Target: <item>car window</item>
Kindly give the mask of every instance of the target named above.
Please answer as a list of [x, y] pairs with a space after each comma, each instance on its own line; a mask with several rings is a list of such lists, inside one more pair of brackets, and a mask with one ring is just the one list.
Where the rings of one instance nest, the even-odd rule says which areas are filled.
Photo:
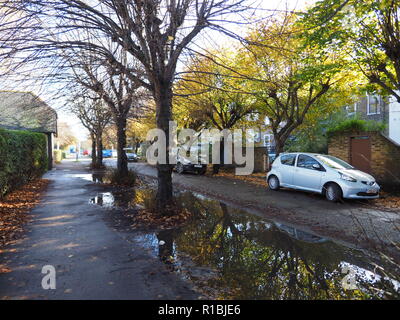
[[297, 163], [297, 167], [305, 168], [307, 169], [311, 169], [315, 170], [313, 167], [313, 165], [320, 165], [320, 163], [313, 158], [307, 155], [299, 155]]
[[328, 155], [317, 155], [316, 157], [323, 163], [331, 168], [336, 169], [354, 169], [354, 167], [342, 160], [332, 156]]
[[296, 157], [296, 154], [288, 154], [286, 155], [282, 155], [280, 161], [281, 159], [281, 164], [285, 165], [294, 166]]

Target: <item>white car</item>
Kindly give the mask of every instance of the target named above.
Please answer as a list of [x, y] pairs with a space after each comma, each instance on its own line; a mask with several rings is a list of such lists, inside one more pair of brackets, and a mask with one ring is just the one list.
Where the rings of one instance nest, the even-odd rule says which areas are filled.
[[324, 194], [329, 201], [337, 201], [342, 198], [357, 199], [373, 199], [379, 197], [380, 187], [372, 176], [355, 168], [346, 162], [335, 157], [328, 155], [305, 153], [283, 153], [278, 156], [273, 163], [271, 170], [267, 176], [267, 182], [271, 190], [277, 190], [281, 187], [296, 189]]

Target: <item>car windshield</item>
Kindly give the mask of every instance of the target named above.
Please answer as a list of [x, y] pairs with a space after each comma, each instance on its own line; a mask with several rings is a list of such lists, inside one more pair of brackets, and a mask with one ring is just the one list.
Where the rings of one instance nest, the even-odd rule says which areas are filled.
[[338, 169], [353, 169], [355, 168], [346, 162], [335, 157], [327, 155], [317, 155], [316, 158], [322, 162], [324, 164], [331, 168]]

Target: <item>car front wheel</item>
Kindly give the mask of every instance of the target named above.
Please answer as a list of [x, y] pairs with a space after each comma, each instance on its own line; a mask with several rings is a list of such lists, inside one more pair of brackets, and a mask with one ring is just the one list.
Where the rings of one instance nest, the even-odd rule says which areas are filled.
[[275, 176], [270, 176], [268, 180], [268, 184], [270, 189], [275, 191], [279, 190], [280, 186], [279, 179]]
[[336, 184], [332, 184], [334, 183], [330, 184], [326, 187], [325, 195], [327, 200], [332, 202], [336, 202], [340, 200], [342, 196], [342, 191], [340, 187]]

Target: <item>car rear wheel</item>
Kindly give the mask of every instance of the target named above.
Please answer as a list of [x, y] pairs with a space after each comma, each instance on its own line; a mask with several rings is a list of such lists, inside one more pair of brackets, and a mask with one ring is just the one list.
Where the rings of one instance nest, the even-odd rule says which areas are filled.
[[332, 183], [327, 186], [326, 185], [325, 195], [327, 200], [332, 202], [336, 202], [340, 200], [342, 197], [342, 191], [340, 187], [336, 184]]
[[270, 189], [275, 191], [279, 190], [280, 186], [279, 179], [275, 176], [270, 176], [268, 180], [268, 184]]
[[205, 168], [202, 169], [197, 172], [199, 175], [204, 175], [205, 174], [207, 169]]
[[176, 167], [176, 171], [178, 174], [182, 174], [184, 172], [184, 168], [182, 163], [178, 162], [180, 163], [177, 163]]

